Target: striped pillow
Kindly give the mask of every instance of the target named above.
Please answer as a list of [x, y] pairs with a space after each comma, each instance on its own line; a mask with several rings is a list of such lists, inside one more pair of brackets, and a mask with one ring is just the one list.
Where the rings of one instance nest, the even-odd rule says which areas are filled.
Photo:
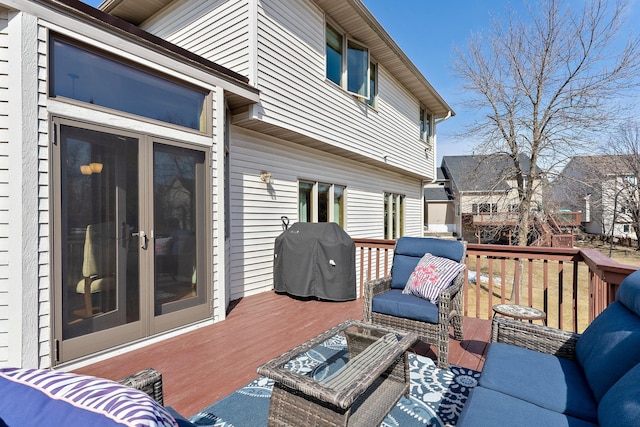
[[124, 426], [165, 427], [178, 425], [167, 410], [143, 392], [109, 380], [65, 372], [36, 369], [2, 368], [0, 372], [0, 419], [10, 425], [33, 426], [58, 425]]
[[409, 278], [403, 290], [403, 294], [411, 294], [425, 299], [435, 304], [437, 303], [439, 294], [442, 290], [451, 285], [459, 273], [464, 270], [465, 265], [449, 259], [426, 253], [418, 263]]

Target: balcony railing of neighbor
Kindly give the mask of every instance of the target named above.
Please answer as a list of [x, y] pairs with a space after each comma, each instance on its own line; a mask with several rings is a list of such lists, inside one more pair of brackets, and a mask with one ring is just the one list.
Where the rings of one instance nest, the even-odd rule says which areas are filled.
[[[597, 251], [591, 249], [532, 247], [474, 244], [469, 243], [467, 247], [464, 300], [464, 316], [488, 319], [493, 315], [492, 306], [499, 303], [519, 304], [538, 308], [547, 312], [547, 325], [570, 331], [581, 332], [613, 300], [618, 286], [624, 278], [639, 267], [620, 264]], [[390, 274], [395, 240], [355, 239], [356, 247], [357, 276], [361, 294], [364, 283], [369, 280]]]

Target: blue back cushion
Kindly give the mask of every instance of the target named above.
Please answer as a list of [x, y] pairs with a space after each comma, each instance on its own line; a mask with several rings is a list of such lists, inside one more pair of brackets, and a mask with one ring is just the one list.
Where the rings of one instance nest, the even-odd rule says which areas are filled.
[[603, 397], [598, 408], [598, 417], [600, 426], [605, 427], [635, 427], [639, 425], [640, 421], [640, 364], [638, 364], [623, 376], [619, 381], [615, 383]]
[[464, 245], [459, 241], [430, 238], [408, 237], [401, 237], [397, 242], [394, 251], [394, 257], [391, 275], [392, 275], [391, 288], [403, 290], [411, 274], [420, 260], [426, 253], [430, 253], [436, 256], [444, 257], [459, 262], [464, 262]]
[[640, 270], [628, 276], [622, 283], [617, 294], [617, 300], [604, 310], [588, 327], [579, 339], [576, 345], [576, 352], [577, 358], [584, 370], [587, 379], [597, 401], [601, 400], [610, 387], [620, 379], [623, 375], [640, 362], [640, 318], [638, 314], [640, 307]]

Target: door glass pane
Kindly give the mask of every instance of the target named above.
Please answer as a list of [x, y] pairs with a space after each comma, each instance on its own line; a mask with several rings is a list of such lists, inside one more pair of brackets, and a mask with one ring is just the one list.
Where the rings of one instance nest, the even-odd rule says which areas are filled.
[[139, 320], [139, 295], [138, 244], [132, 244], [131, 233], [136, 229], [138, 220], [138, 143], [136, 139], [90, 130], [60, 125], [61, 187], [62, 304], [63, 330], [63, 339], [73, 338]]
[[155, 267], [154, 310], [156, 316], [201, 304], [204, 297], [204, 240], [205, 158], [204, 152], [154, 143], [154, 263]]
[[326, 184], [318, 184], [318, 222], [328, 222], [329, 218], [329, 201], [330, 185]]

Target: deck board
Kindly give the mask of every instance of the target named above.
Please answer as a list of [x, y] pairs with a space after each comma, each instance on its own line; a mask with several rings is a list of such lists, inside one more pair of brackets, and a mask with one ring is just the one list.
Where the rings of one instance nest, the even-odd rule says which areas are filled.
[[[226, 320], [135, 350], [108, 359], [76, 370], [77, 372], [116, 380], [151, 366], [162, 372], [165, 400], [165, 405], [171, 406], [184, 415], [190, 416], [246, 384], [257, 377], [256, 367], [347, 319], [362, 319], [362, 300], [343, 302], [325, 302], [314, 300], [299, 300], [269, 291], [233, 302]], [[452, 340], [450, 344], [450, 363], [477, 370], [481, 369], [489, 335], [489, 321], [465, 318], [463, 327], [465, 339], [462, 343]], [[435, 358], [434, 352], [425, 344], [414, 346], [417, 353]]]

